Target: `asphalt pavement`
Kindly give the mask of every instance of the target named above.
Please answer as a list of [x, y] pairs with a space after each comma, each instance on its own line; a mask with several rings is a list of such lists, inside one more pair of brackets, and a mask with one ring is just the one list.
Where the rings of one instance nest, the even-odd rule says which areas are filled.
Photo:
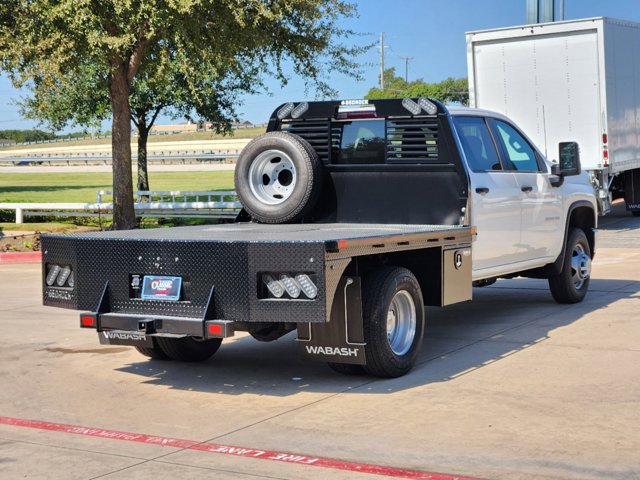
[[581, 305], [558, 305], [552, 300], [545, 281], [525, 279], [499, 281], [492, 286], [474, 290], [474, 302], [441, 309], [429, 308], [426, 340], [416, 368], [407, 376], [394, 380], [339, 376], [326, 366], [299, 359], [293, 335], [265, 344], [241, 335], [225, 341], [216, 356], [201, 365], [147, 360], [130, 347], [100, 346], [94, 332], [80, 329], [77, 312], [41, 306], [39, 264], [0, 265], [0, 478], [85, 479], [203, 479], [361, 479], [389, 477], [447, 479], [457, 476], [494, 479], [640, 479], [640, 220], [619, 210], [602, 221], [589, 294]]

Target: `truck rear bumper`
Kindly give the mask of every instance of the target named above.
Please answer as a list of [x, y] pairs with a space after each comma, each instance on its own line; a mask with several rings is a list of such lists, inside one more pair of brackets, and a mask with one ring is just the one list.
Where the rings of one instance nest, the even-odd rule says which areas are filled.
[[85, 312], [80, 315], [80, 327], [94, 329], [103, 334], [100, 338], [102, 343], [112, 343], [136, 345], [146, 341], [147, 337], [162, 336], [178, 338], [187, 336], [207, 339], [216, 338], [225, 338], [233, 336], [235, 332], [232, 321], [224, 320], [206, 320], [194, 318], [190, 318], [163, 316], [135, 315], [130, 314]]

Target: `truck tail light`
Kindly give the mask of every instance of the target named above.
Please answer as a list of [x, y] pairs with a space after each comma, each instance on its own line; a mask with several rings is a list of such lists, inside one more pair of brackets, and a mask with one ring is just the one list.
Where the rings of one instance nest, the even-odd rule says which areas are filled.
[[262, 287], [258, 291], [258, 297], [264, 299], [269, 299], [304, 300], [312, 300], [318, 297], [318, 288], [313, 274], [280, 272], [281, 273], [264, 273], [260, 274]]
[[302, 289], [305, 294], [308, 298], [312, 299], [316, 297], [318, 292], [317, 286], [313, 283], [308, 275], [304, 274], [296, 275], [295, 279]]
[[219, 336], [223, 334], [223, 330], [222, 325], [218, 324], [209, 324], [208, 327], [208, 332], [209, 336]]
[[205, 338], [209, 339], [214, 338], [226, 338], [234, 336], [235, 332], [234, 323], [233, 321], [225, 320], [208, 320], [205, 324]]
[[80, 316], [80, 324], [81, 328], [94, 328], [98, 325], [96, 319], [97, 315], [93, 313], [82, 313]]
[[607, 146], [608, 141], [608, 137], [607, 133], [603, 133], [602, 135], [603, 151], [603, 165], [605, 166], [609, 166], [609, 162], [608, 145]]
[[57, 278], [56, 283], [59, 287], [63, 287], [67, 281], [71, 273], [71, 269], [69, 266], [65, 266], [59, 273]]
[[263, 281], [271, 295], [276, 298], [280, 298], [284, 295], [285, 291], [284, 287], [280, 281], [275, 279], [270, 275], [266, 275], [263, 277]]
[[280, 276], [280, 280], [285, 287], [286, 290], [290, 297], [294, 298], [298, 298], [301, 292], [301, 288], [295, 279], [283, 274]]
[[50, 265], [48, 271], [45, 281], [48, 286], [53, 286], [62, 268], [58, 265]]
[[45, 282], [48, 287], [58, 287], [63, 288], [65, 287], [74, 288], [75, 284], [75, 275], [70, 265], [63, 266], [56, 264], [46, 264], [46, 272]]

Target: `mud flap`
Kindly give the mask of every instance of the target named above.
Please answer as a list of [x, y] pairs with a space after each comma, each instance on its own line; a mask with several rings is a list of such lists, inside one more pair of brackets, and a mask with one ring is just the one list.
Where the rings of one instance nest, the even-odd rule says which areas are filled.
[[100, 344], [107, 345], [119, 345], [136, 346], [152, 348], [155, 346], [154, 345], [152, 337], [141, 332], [111, 330], [98, 332]]
[[338, 285], [331, 309], [330, 321], [326, 323], [299, 323], [297, 327], [299, 348], [304, 356], [317, 361], [366, 365], [361, 293], [361, 279], [357, 277], [342, 277]]
[[640, 169], [635, 169], [624, 172], [624, 187], [626, 207], [628, 211], [636, 212], [640, 211]]

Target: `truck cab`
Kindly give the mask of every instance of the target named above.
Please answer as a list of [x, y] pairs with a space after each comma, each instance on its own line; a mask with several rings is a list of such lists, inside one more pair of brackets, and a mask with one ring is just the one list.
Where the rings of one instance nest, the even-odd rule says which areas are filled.
[[523, 272], [553, 263], [563, 251], [567, 228], [578, 226], [585, 232], [593, 256], [595, 249], [594, 229], [596, 225], [594, 196], [587, 173], [581, 173], [559, 182], [553, 163], [549, 162], [519, 127], [507, 117], [498, 113], [475, 108], [449, 107], [451, 116], [469, 174], [470, 184], [470, 224], [475, 225], [478, 232], [473, 248], [473, 280], [477, 281]]

